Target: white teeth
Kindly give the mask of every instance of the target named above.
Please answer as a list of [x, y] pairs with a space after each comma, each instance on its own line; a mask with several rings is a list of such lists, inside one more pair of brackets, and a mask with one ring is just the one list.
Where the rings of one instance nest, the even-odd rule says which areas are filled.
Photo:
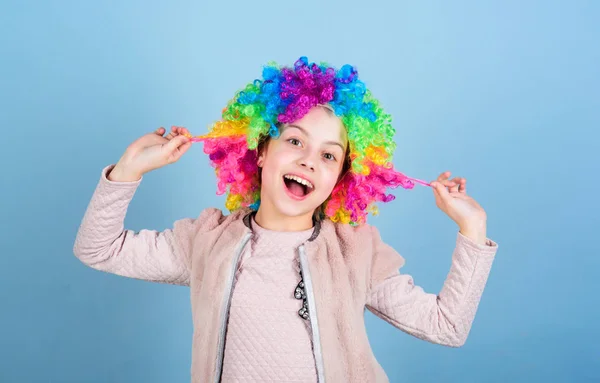
[[297, 182], [302, 184], [306, 186], [311, 189], [314, 189], [314, 186], [308, 181], [299, 177], [292, 175], [284, 175], [284, 178], [297, 181]]

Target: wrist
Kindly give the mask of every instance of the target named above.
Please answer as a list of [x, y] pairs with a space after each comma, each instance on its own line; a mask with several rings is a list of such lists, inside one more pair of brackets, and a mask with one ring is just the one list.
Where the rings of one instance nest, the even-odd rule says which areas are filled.
[[485, 245], [487, 243], [486, 241], [487, 237], [485, 233], [479, 232], [474, 232], [463, 230], [461, 228], [460, 232], [462, 235], [472, 240], [476, 243], [481, 245]]
[[136, 182], [141, 179], [142, 175], [136, 172], [129, 170], [121, 165], [117, 164], [111, 169], [107, 175], [107, 179], [114, 182]]
[[472, 224], [459, 226], [459, 230], [462, 235], [471, 239], [475, 242], [482, 245], [486, 244], [487, 237], [486, 228], [486, 222], [479, 222]]

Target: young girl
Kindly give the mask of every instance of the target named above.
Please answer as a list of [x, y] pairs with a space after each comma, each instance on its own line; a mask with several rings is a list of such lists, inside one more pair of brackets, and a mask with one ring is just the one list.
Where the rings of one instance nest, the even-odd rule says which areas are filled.
[[[206, 136], [194, 137], [183, 127], [173, 127], [167, 135], [163, 127], [132, 142], [118, 162], [105, 167], [80, 226], [74, 246], [74, 255], [91, 268], [132, 278], [190, 286], [194, 329], [191, 372], [192, 382], [388, 382], [388, 378], [371, 351], [363, 318], [366, 309], [403, 331], [430, 342], [453, 347], [462, 346], [467, 339], [498, 245], [486, 237], [486, 213], [466, 192], [466, 180], [444, 172], [431, 184], [437, 206], [459, 225], [450, 271], [440, 294], [427, 293], [413, 282], [412, 276], [398, 272], [405, 260], [391, 247], [383, 242], [377, 229], [365, 223], [367, 212], [377, 214], [376, 201], [387, 202], [395, 197], [385, 194], [388, 187], [414, 188], [414, 180], [394, 170], [391, 160], [395, 148], [390, 118], [362, 82], [355, 69], [347, 64], [338, 70], [323, 64], [315, 64], [302, 57], [292, 67], [266, 66], [261, 77], [236, 94]], [[227, 216], [218, 208], [206, 208], [195, 218], [177, 220], [171, 229], [160, 232], [149, 230], [135, 232], [123, 228], [127, 208], [145, 173], [177, 161], [197, 141], [202, 141], [218, 177], [218, 194], [227, 194]]]

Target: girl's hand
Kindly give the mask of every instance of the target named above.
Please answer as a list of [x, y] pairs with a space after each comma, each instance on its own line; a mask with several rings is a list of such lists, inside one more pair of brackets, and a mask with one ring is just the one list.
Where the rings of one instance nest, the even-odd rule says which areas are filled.
[[153, 132], [144, 135], [139, 138], [129, 145], [119, 161], [109, 174], [109, 179], [117, 181], [134, 181], [140, 179], [142, 175], [148, 172], [178, 161], [185, 152], [189, 149], [192, 144], [188, 137], [189, 133], [186, 128], [173, 126], [170, 133], [164, 137], [165, 129], [161, 127]]
[[477, 230], [481, 227], [485, 232], [485, 225], [487, 217], [486, 213], [482, 207], [471, 197], [466, 194], [466, 178], [455, 177], [452, 181], [448, 179], [451, 173], [450, 171], [446, 171], [439, 176], [436, 180], [430, 183], [434, 192], [436, 205], [454, 221], [457, 223], [461, 230], [470, 231]]

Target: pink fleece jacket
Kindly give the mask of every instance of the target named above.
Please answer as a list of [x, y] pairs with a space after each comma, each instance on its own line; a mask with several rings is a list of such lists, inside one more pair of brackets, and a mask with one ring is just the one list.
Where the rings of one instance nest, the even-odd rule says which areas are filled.
[[[370, 347], [364, 322], [364, 311], [368, 309], [397, 328], [421, 339], [451, 347], [464, 345], [470, 330], [499, 245], [488, 238], [485, 245], [478, 244], [458, 232], [450, 270], [439, 294], [428, 293], [414, 283], [411, 276], [400, 272], [405, 260], [391, 247], [382, 241], [377, 229], [370, 225], [354, 227], [325, 220], [315, 224], [313, 234], [296, 248], [305, 288], [311, 341], [317, 382], [388, 382], [387, 376], [375, 358]], [[249, 209], [242, 209], [226, 216], [217, 208], [206, 208], [195, 218], [185, 218], [174, 222], [173, 227], [164, 231], [146, 230], [135, 232], [123, 227], [128, 206], [140, 182], [112, 182], [105, 177], [114, 165], [103, 168], [99, 181], [84, 215], [74, 243], [74, 253], [85, 264], [95, 269], [127, 277], [190, 286], [194, 330], [191, 373], [192, 382], [221, 382], [223, 377], [227, 327], [230, 318], [234, 283], [241, 257], [255, 233]], [[269, 334], [256, 334], [262, 338]]]

